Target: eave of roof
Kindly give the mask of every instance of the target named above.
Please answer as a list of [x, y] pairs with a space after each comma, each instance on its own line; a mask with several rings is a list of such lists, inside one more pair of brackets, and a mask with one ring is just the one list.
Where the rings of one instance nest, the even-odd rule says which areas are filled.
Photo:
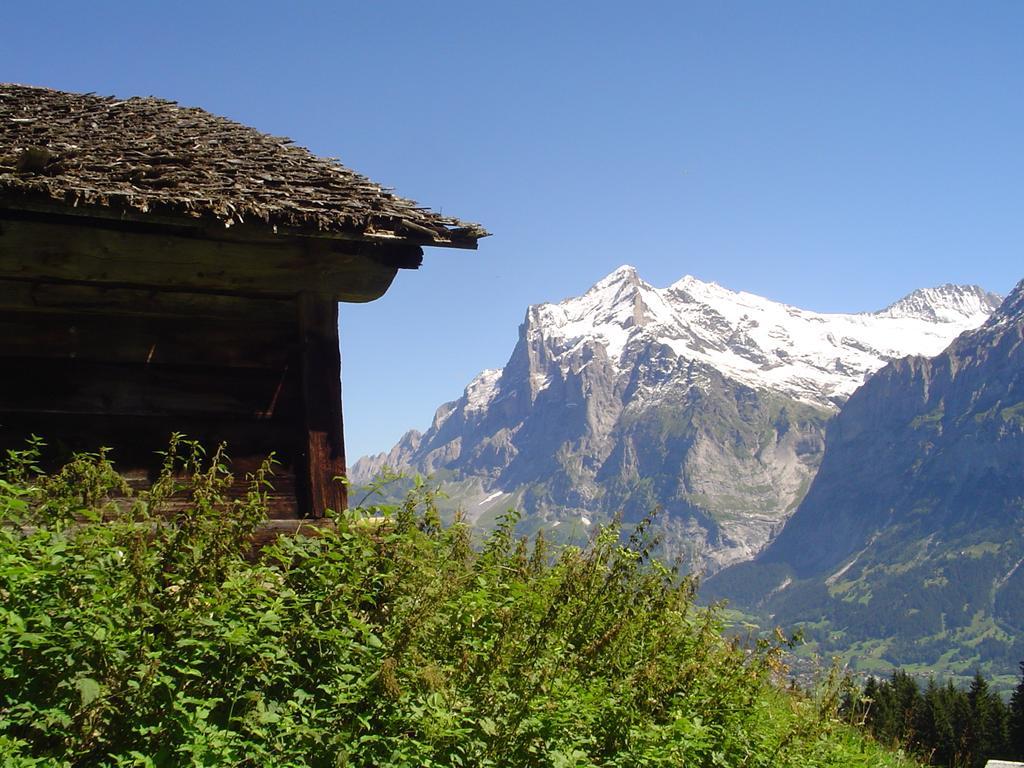
[[0, 196], [8, 206], [51, 200], [67, 208], [122, 211], [137, 220], [139, 214], [216, 221], [228, 227], [237, 224], [261, 224], [271, 231], [286, 229], [290, 235], [349, 238], [471, 249], [488, 233], [478, 225], [441, 215], [399, 196], [334, 160], [317, 156], [283, 138], [275, 137], [202, 110], [151, 97], [122, 100], [90, 94], [76, 94], [29, 86], [0, 84]]

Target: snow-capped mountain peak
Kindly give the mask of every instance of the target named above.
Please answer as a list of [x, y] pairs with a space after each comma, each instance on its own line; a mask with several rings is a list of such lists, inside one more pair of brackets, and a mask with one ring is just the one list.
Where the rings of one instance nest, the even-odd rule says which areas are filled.
[[624, 285], [634, 284], [641, 279], [637, 270], [634, 266], [627, 264], [623, 264], [593, 285], [586, 293], [594, 292], [605, 293], [611, 290], [613, 291]]
[[869, 375], [890, 360], [912, 354], [935, 355], [961, 332], [979, 326], [998, 305], [999, 297], [974, 286], [949, 285], [918, 290], [880, 312], [853, 314], [812, 312], [687, 276], [661, 290], [646, 283], [632, 266], [619, 267], [580, 296], [530, 308], [527, 333], [536, 340], [544, 339], [548, 355], [564, 360], [583, 344], [601, 344], [610, 360], [620, 371], [630, 368], [638, 351], [653, 342], [669, 347], [679, 357], [710, 365], [727, 377], [756, 388], [777, 389], [805, 401], [832, 408], [851, 394]]
[[824, 426], [836, 409], [865, 379], [894, 357], [937, 354], [963, 331], [981, 325], [992, 306], [980, 289], [949, 286], [919, 292], [878, 313], [832, 314], [812, 312], [687, 276], [662, 289], [645, 282], [633, 267], [623, 265], [576, 298], [529, 307], [516, 346], [503, 370], [485, 370], [468, 385], [461, 398], [441, 406], [426, 434], [410, 433], [388, 454], [361, 460], [352, 470], [351, 477], [367, 479], [385, 463], [426, 473], [442, 471], [459, 483], [461, 507], [485, 520], [506, 504], [520, 505], [533, 524], [554, 530], [561, 522], [605, 519], [619, 513], [638, 518], [658, 505], [667, 513], [663, 532], [670, 556], [685, 556], [695, 567], [712, 569], [753, 556], [770, 538], [801, 499], [824, 451]]
[[982, 321], [1001, 305], [1001, 297], [974, 285], [963, 285], [945, 284], [941, 286], [916, 290], [882, 310], [873, 314], [881, 317], [902, 318], [916, 318], [934, 322], [957, 323], [966, 321], [972, 323], [980, 317]]

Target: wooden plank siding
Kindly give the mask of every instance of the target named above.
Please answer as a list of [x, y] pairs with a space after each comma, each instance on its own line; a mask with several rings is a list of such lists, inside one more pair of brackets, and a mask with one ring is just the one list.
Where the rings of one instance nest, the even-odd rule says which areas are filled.
[[258, 333], [262, 327], [293, 322], [295, 309], [293, 300], [240, 296], [169, 289], [163, 287], [131, 288], [73, 282], [52, 283], [35, 278], [0, 279], [0, 309], [41, 313], [69, 313], [77, 316], [98, 314], [102, 315], [139, 318], [188, 318], [212, 320], [244, 320], [252, 325]]
[[73, 359], [151, 367], [178, 366], [187, 368], [218, 367], [237, 369], [279, 371], [286, 367], [296, 342], [293, 325], [266, 321], [256, 314], [233, 321], [187, 317], [128, 317], [109, 315], [84, 315], [69, 313], [32, 313], [0, 310], [0, 358], [32, 358]]
[[344, 256], [327, 270], [323, 264], [339, 255], [315, 254], [310, 246], [220, 243], [147, 233], [0, 218], [0, 449], [19, 446], [29, 434], [40, 434], [49, 442], [48, 457], [56, 464], [75, 451], [112, 447], [115, 465], [143, 486], [154, 478], [172, 431], [202, 442], [210, 450], [224, 440], [240, 477], [271, 452], [277, 461], [269, 514], [275, 518], [319, 517], [347, 506], [346, 487], [335, 479], [346, 474], [342, 421], [337, 299], [370, 300], [387, 288], [396, 269], [358, 255]]
[[112, 363], [75, 359], [47, 359], [20, 357], [4, 360], [4, 374], [0, 379], [0, 411], [10, 413], [103, 414], [123, 416], [204, 416], [243, 419], [270, 420], [285, 406], [290, 390], [287, 370], [201, 367], [138, 363]]

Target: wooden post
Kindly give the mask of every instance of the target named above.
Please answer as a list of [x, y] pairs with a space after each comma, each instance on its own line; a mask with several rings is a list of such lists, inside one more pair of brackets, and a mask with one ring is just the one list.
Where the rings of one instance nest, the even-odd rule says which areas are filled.
[[300, 345], [301, 404], [303, 416], [303, 437], [299, 447], [304, 450], [304, 464], [297, 479], [297, 488], [300, 492], [300, 503], [308, 515], [315, 518], [323, 517], [327, 509], [339, 511], [347, 507], [347, 487], [335, 478], [347, 476], [343, 434], [338, 325], [338, 304], [334, 297], [304, 292], [298, 298]]

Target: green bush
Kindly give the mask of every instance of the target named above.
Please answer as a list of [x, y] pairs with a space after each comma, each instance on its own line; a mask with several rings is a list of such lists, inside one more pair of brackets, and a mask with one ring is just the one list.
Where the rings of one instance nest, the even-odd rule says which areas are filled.
[[230, 474], [222, 451], [206, 459], [199, 448], [177, 438], [168, 452], [163, 472], [151, 490], [133, 496], [104, 453], [80, 456], [52, 476], [37, 470], [33, 450], [10, 454], [0, 488], [0, 766], [717, 766], [906, 765], [902, 756], [880, 750], [837, 720], [835, 686], [818, 697], [787, 693], [772, 683], [782, 672], [778, 648], [724, 642], [717, 614], [693, 605], [694, 583], [651, 561], [644, 524], [624, 546], [614, 526], [601, 531], [586, 549], [550, 550], [541, 538], [531, 544], [513, 539], [513, 515], [476, 551], [463, 524], [441, 528], [431, 488], [419, 481], [402, 506], [360, 508], [336, 516], [336, 528], [316, 537], [284, 536], [253, 557], [250, 534], [263, 519], [270, 464], [250, 479], [248, 495], [229, 501]]

